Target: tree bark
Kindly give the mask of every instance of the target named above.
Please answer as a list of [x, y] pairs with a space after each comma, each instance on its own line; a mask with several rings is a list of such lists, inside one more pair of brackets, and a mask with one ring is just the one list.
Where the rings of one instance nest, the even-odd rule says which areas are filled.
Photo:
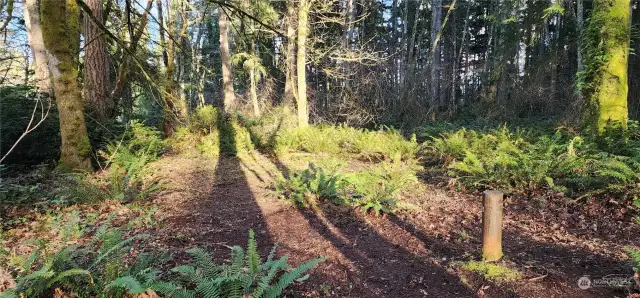
[[431, 99], [433, 105], [439, 105], [439, 83], [440, 53], [440, 47], [437, 41], [437, 39], [441, 26], [441, 16], [442, 0], [432, 0], [432, 13], [431, 36], [432, 49], [431, 68], [431, 83], [430, 81]]
[[46, 49], [43, 38], [38, 1], [39, 0], [25, 0], [24, 16], [27, 33], [28, 41], [33, 53], [35, 77], [39, 92], [45, 93], [53, 95], [50, 75], [47, 63]]
[[77, 82], [77, 54], [79, 49], [80, 31], [80, 26], [78, 18], [79, 11], [75, 0], [42, 0], [41, 13], [44, 42], [47, 52], [47, 62], [52, 77], [56, 100], [59, 113], [60, 131], [62, 140], [60, 161], [58, 166], [63, 169], [76, 170], [91, 170], [90, 154], [91, 150], [84, 115], [84, 107], [80, 89]]
[[295, 11], [294, 1], [287, 1], [287, 17], [286, 36], [287, 40], [285, 56], [285, 75], [284, 98], [284, 106], [292, 106], [296, 96], [295, 75], [295, 68], [296, 60], [295, 53], [296, 41], [294, 21], [296, 12]]
[[308, 16], [310, 7], [309, 0], [300, 0], [299, 3], [298, 18], [297, 67], [297, 78], [298, 96], [297, 101], [298, 125], [301, 129], [307, 127], [309, 123], [309, 113], [307, 104], [306, 65], [306, 43], [308, 31]]
[[[88, 17], [84, 17], [82, 26], [84, 35], [85, 47], [84, 70], [84, 80], [83, 93], [86, 105], [88, 109], [99, 121], [103, 121], [112, 117], [114, 113], [114, 105], [113, 101], [109, 96], [110, 85], [109, 70], [109, 62], [104, 37], [98, 25], [93, 23], [92, 19]], [[91, 9], [92, 13], [97, 20], [103, 20], [103, 13], [102, 0], [85, 0], [86, 5]]]
[[584, 13], [583, 0], [576, 0], [577, 9], [576, 16], [577, 27], [576, 29], [578, 34], [577, 45], [577, 71], [581, 73], [584, 69], [584, 63], [582, 53], [582, 35], [584, 23]]
[[222, 6], [219, 10], [219, 28], [220, 50], [222, 65], [223, 94], [223, 103], [222, 110], [226, 112], [234, 108], [235, 101], [235, 96], [233, 84], [233, 76], [231, 62], [231, 57], [229, 48], [228, 33], [228, 17]]

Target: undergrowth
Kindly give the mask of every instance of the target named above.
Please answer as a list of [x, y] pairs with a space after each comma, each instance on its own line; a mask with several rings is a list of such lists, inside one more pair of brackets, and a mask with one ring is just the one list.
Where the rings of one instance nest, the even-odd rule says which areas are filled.
[[310, 277], [306, 272], [325, 260], [325, 258], [316, 258], [296, 267], [291, 267], [287, 262], [287, 256], [275, 259], [276, 247], [272, 249], [267, 258], [263, 262], [257, 250], [257, 245], [253, 231], [250, 229], [248, 245], [246, 251], [237, 245], [231, 248], [231, 264], [215, 265], [209, 253], [199, 247], [187, 251], [193, 259], [192, 263], [175, 267], [171, 271], [179, 276], [176, 283], [167, 294], [172, 297], [279, 297], [285, 289], [295, 282], [302, 282]]
[[302, 171], [294, 172], [287, 178], [282, 177], [275, 183], [275, 190], [280, 198], [289, 200], [302, 207], [314, 206], [319, 202], [327, 202], [338, 205], [347, 205], [359, 208], [364, 213], [374, 212], [377, 216], [386, 213], [392, 213], [395, 207], [399, 192], [406, 188], [416, 181], [415, 169], [404, 164], [398, 163], [383, 163], [373, 169], [363, 170], [346, 174], [342, 174], [335, 169], [327, 170], [310, 162], [308, 168]]
[[177, 152], [181, 153], [196, 152], [213, 157], [217, 157], [221, 154], [234, 155], [240, 152], [244, 152], [255, 149], [249, 132], [240, 122], [237, 115], [233, 115], [229, 114], [225, 115], [217, 108], [210, 106], [206, 106], [196, 109], [187, 126], [180, 127], [166, 142], [170, 148]]
[[147, 237], [147, 235], [137, 235], [125, 238], [123, 230], [103, 226], [94, 233], [91, 241], [85, 244], [66, 246], [51, 253], [42, 241], [36, 250], [13, 270], [17, 276], [11, 288], [0, 294], [1, 298], [54, 296], [58, 297], [130, 297], [145, 293], [156, 298], [158, 294], [169, 297], [279, 297], [284, 290], [295, 282], [301, 282], [309, 278], [307, 271], [326, 259], [318, 257], [296, 267], [291, 267], [287, 262], [287, 255], [275, 260], [275, 246], [264, 263], [259, 255], [253, 231], [249, 235], [249, 242], [246, 251], [237, 245], [231, 248], [231, 264], [216, 265], [207, 251], [199, 248], [194, 248], [187, 251], [193, 257], [194, 263], [176, 266], [168, 273], [155, 268], [168, 260], [167, 256], [154, 253], [131, 254], [131, 246], [136, 240]]
[[[511, 130], [505, 126], [495, 129], [482, 131], [462, 129], [435, 137], [422, 145], [421, 156], [433, 165], [444, 165], [448, 170], [448, 175], [456, 180], [460, 187], [474, 189], [500, 188], [509, 192], [525, 192], [540, 189], [549, 189], [569, 194], [576, 197], [603, 194], [613, 194], [627, 198], [633, 198], [638, 192], [637, 184], [640, 180], [640, 155], [635, 141], [619, 142], [605, 146], [600, 142], [558, 130], [554, 135], [537, 135], [534, 131], [521, 129]], [[617, 148], [613, 154], [611, 147]]]
[[303, 129], [292, 129], [284, 130], [276, 136], [275, 145], [275, 151], [279, 153], [285, 153], [298, 151], [314, 153], [342, 154], [369, 161], [414, 160], [418, 145], [414, 135], [409, 142], [396, 130], [385, 128], [373, 131], [345, 126], [322, 126], [313, 126]]

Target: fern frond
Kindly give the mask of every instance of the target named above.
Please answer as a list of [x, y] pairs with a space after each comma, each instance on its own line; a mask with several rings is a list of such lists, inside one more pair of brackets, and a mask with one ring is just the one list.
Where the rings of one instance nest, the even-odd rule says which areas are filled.
[[125, 276], [116, 279], [108, 284], [104, 289], [120, 288], [124, 289], [130, 294], [134, 295], [138, 294], [143, 293], [148, 289], [142, 286], [134, 277], [130, 276]]
[[116, 244], [111, 247], [105, 252], [98, 256], [94, 261], [89, 267], [89, 271], [90, 270], [100, 263], [102, 260], [109, 256], [116, 251], [136, 239], [149, 237], [149, 235], [145, 234], [140, 234], [142, 235], [137, 235], [124, 240]]
[[299, 266], [293, 270], [286, 273], [281, 276], [277, 284], [273, 286], [265, 293], [265, 297], [269, 298], [273, 298], [277, 297], [281, 294], [284, 289], [290, 285], [299, 278], [305, 273], [309, 270], [314, 267], [318, 264], [326, 260], [326, 258], [315, 258], [306, 263]]
[[202, 277], [197, 271], [195, 267], [188, 265], [183, 265], [175, 267], [170, 271], [177, 273], [190, 282], [194, 282], [194, 283], [201, 279]]
[[246, 253], [247, 259], [247, 264], [249, 269], [249, 273], [253, 275], [257, 273], [261, 262], [259, 254], [257, 250], [257, 244], [255, 239], [255, 235], [253, 229], [249, 229], [249, 239]]
[[220, 292], [220, 283], [210, 279], [204, 279], [200, 281], [199, 281], [195, 290], [198, 294], [201, 294], [203, 298], [219, 298], [221, 293]]
[[70, 269], [56, 275], [56, 277], [50, 281], [48, 282], [47, 287], [50, 287], [58, 282], [63, 279], [67, 277], [79, 275], [85, 275], [89, 277], [91, 280], [91, 274], [89, 271], [82, 269]]

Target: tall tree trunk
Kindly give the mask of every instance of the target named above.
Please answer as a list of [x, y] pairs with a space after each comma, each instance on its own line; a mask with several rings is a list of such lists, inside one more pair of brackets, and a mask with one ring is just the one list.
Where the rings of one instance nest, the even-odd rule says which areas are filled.
[[577, 71], [581, 73], [584, 69], [584, 63], [582, 53], [582, 37], [584, 22], [584, 13], [583, 0], [576, 0], [577, 9], [576, 14], [576, 18], [577, 26], [576, 30], [578, 34], [577, 45]]
[[[157, 6], [158, 10], [160, 42], [161, 46], [166, 45], [166, 48], [163, 47], [163, 58], [166, 70], [165, 75], [165, 91], [163, 97], [164, 110], [163, 119], [163, 132], [165, 136], [171, 135], [175, 130], [180, 122], [184, 121], [187, 115], [185, 98], [181, 93], [181, 88], [175, 83], [175, 78], [181, 75], [174, 75], [176, 68], [175, 55], [176, 41], [175, 32], [177, 31], [175, 19], [177, 15], [177, 4], [171, 5], [167, 14], [167, 28], [164, 27], [164, 17], [162, 14], [162, 7], [161, 0], [157, 0]], [[184, 26], [178, 33], [182, 37], [185, 30]], [[165, 30], [169, 37], [165, 40]]]
[[306, 43], [308, 31], [308, 16], [310, 7], [309, 0], [299, 0], [298, 20], [297, 63], [297, 79], [298, 95], [297, 102], [298, 124], [300, 128], [304, 128], [308, 126], [309, 122], [309, 113], [307, 104], [306, 65]]
[[286, 41], [285, 64], [285, 75], [284, 98], [284, 106], [292, 106], [296, 96], [295, 75], [295, 67], [296, 61], [295, 52], [296, 40], [294, 23], [296, 11], [295, 10], [294, 1], [287, 1], [287, 10]]
[[440, 47], [437, 41], [437, 38], [439, 34], [439, 30], [441, 29], [441, 16], [442, 0], [432, 0], [432, 13], [431, 36], [432, 49], [431, 66], [431, 77], [430, 92], [431, 100], [432, 105], [439, 106], [439, 83], [440, 53]]
[[52, 78], [59, 115], [61, 139], [61, 153], [59, 167], [63, 169], [80, 170], [91, 170], [90, 154], [91, 150], [84, 115], [84, 107], [80, 89], [77, 82], [77, 55], [79, 48], [80, 34], [79, 11], [75, 0], [42, 0], [41, 4], [42, 28], [42, 33], [47, 53], [47, 61]]
[[598, 25], [598, 42], [602, 47], [607, 60], [600, 66], [595, 75], [596, 86], [588, 107], [588, 122], [600, 135], [609, 127], [619, 127], [626, 128], [628, 117], [627, 97], [628, 93], [628, 78], [627, 74], [631, 29], [631, 13], [630, 0], [596, 0], [593, 4], [593, 10], [591, 20], [593, 22], [590, 26]]
[[[257, 81], [258, 77], [256, 71], [256, 65], [252, 65], [252, 67], [250, 70], [250, 96], [253, 108], [254, 116], [256, 117], [260, 117], [260, 113], [258, 97], [257, 92]], [[250, 47], [250, 55], [256, 55], [255, 50], [255, 43], [252, 37]], [[251, 32], [255, 32], [252, 24]]]
[[43, 38], [38, 0], [25, 0], [24, 16], [27, 33], [28, 41], [33, 53], [35, 75], [39, 92], [50, 94], [53, 94], [52, 90], [50, 74], [47, 62], [46, 50]]
[[231, 60], [228, 37], [228, 17], [222, 6], [219, 10], [219, 28], [220, 50], [222, 65], [223, 94], [223, 105], [222, 110], [226, 112], [232, 109], [235, 103], [235, 95], [233, 85], [233, 77], [231, 64]]
[[[109, 62], [107, 54], [106, 45], [103, 35], [98, 25], [94, 23], [92, 19], [88, 17], [84, 17], [82, 26], [84, 35], [85, 47], [84, 72], [84, 80], [83, 93], [86, 105], [88, 109], [99, 121], [103, 121], [113, 116], [113, 111], [114, 105], [112, 100], [109, 96], [110, 85], [109, 72]], [[85, 2], [90, 9], [96, 20], [103, 20], [103, 13], [102, 0], [86, 0]]]

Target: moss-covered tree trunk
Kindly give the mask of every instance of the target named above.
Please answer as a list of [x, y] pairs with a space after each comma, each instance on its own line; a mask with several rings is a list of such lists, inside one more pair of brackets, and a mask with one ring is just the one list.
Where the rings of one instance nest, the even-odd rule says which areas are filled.
[[591, 77], [592, 91], [587, 102], [587, 114], [586, 121], [589, 126], [600, 134], [610, 128], [626, 128], [628, 117], [627, 99], [628, 91], [628, 79], [627, 72], [631, 30], [630, 26], [631, 14], [630, 0], [596, 0], [594, 2], [589, 31], [592, 33], [589, 37], [596, 40], [588, 44], [598, 49], [588, 48], [587, 67], [593, 73]]
[[298, 124], [300, 128], [308, 127], [309, 122], [309, 114], [307, 105], [306, 66], [306, 43], [308, 31], [308, 16], [310, 7], [309, 0], [300, 0], [299, 3], [298, 17], [297, 54], [297, 81], [298, 95], [297, 102]]
[[81, 170], [91, 170], [90, 154], [91, 150], [84, 117], [84, 106], [77, 80], [78, 76], [77, 67], [80, 36], [79, 11], [75, 0], [41, 0], [41, 21], [45, 47], [47, 52], [47, 62], [53, 81], [53, 85], [59, 116], [61, 139], [61, 153], [59, 167], [64, 169]]

